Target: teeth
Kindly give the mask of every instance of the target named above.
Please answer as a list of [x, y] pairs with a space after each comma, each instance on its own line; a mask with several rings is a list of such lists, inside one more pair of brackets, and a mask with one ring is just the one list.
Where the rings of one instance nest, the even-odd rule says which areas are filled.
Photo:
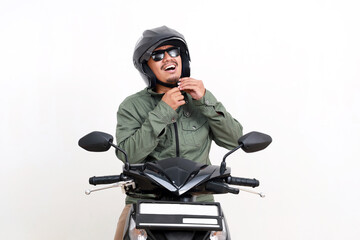
[[171, 68], [175, 68], [175, 65], [170, 65], [166, 67], [165, 70], [167, 70]]

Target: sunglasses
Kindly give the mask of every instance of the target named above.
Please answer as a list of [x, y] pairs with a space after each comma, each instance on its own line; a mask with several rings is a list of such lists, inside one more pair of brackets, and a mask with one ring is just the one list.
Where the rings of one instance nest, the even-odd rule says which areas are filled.
[[160, 50], [154, 51], [151, 55], [152, 59], [157, 62], [158, 61], [162, 60], [164, 57], [166, 52], [173, 58], [174, 58], [180, 55], [180, 47], [171, 47], [164, 50]]

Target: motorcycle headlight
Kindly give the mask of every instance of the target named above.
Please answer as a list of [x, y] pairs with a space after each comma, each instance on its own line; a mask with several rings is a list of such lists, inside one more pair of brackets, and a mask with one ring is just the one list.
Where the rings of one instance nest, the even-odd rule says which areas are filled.
[[143, 229], [138, 229], [136, 228], [136, 224], [133, 218], [132, 217], [130, 221], [129, 234], [130, 240], [146, 240], [147, 238], [147, 234], [145, 230]]

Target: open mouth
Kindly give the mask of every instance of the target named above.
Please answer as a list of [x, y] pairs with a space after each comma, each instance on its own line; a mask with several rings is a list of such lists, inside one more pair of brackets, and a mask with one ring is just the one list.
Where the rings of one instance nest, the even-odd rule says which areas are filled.
[[164, 69], [164, 71], [174, 71], [176, 69], [176, 65], [174, 64], [169, 64], [171, 65], [167, 65]]

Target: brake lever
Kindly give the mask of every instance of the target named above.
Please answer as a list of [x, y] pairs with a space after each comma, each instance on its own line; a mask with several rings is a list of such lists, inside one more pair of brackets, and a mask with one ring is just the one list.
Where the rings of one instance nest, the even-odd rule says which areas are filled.
[[250, 193], [258, 195], [262, 198], [265, 198], [265, 194], [264, 194], [260, 192], [256, 192], [251, 190], [241, 188], [237, 188], [241, 191], [244, 191]]
[[129, 190], [129, 187], [135, 188], [135, 182], [131, 181], [126, 181], [128, 182], [120, 182], [116, 183], [103, 187], [93, 189], [89, 189], [85, 190], [85, 194], [88, 195], [89, 195], [93, 192], [104, 190], [117, 187], [121, 187], [123, 192], [126, 192], [124, 191]]

